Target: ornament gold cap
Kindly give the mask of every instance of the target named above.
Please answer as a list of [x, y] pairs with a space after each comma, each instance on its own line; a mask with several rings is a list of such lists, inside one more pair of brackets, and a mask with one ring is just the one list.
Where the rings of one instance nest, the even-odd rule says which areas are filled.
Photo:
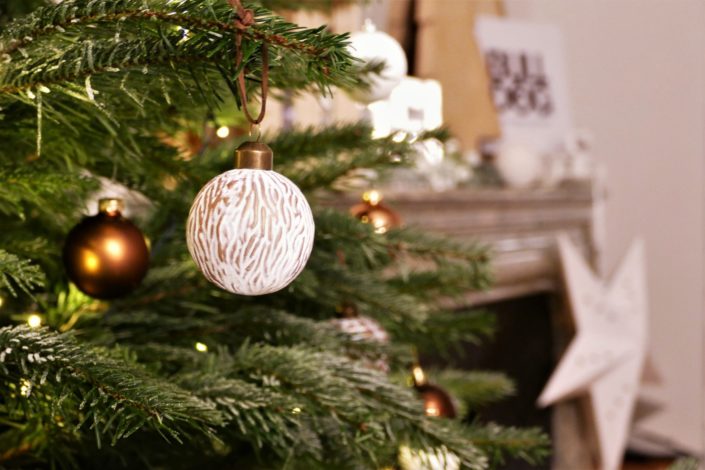
[[418, 387], [426, 385], [428, 382], [425, 373], [419, 363], [415, 363], [412, 368], [412, 376], [414, 387]]
[[362, 200], [372, 206], [376, 206], [382, 201], [383, 197], [381, 193], [377, 190], [373, 190], [365, 191], [362, 196]]
[[99, 212], [106, 213], [110, 215], [114, 215], [124, 211], [124, 200], [120, 198], [100, 198], [99, 201]]
[[273, 153], [270, 147], [266, 144], [262, 142], [250, 142], [243, 142], [235, 151], [235, 167], [239, 169], [249, 169], [272, 170], [273, 166]]

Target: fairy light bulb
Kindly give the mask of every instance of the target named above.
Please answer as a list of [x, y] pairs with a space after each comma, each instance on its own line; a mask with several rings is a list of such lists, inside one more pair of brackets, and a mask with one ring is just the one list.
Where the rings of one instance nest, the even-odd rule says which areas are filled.
[[42, 320], [40, 316], [36, 314], [32, 314], [28, 316], [27, 321], [28, 326], [32, 328], [37, 328], [42, 325]]
[[216, 130], [216, 134], [220, 139], [224, 139], [226, 138], [230, 135], [230, 131], [229, 127], [225, 126], [221, 126]]

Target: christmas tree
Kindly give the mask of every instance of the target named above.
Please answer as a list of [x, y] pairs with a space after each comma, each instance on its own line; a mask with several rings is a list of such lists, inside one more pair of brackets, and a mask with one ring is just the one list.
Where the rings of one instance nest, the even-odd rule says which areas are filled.
[[[291, 7], [288, 2], [269, 1], [242, 7], [226, 0], [80, 0], [59, 2], [18, 0], [2, 2], [0, 13], [0, 296], [0, 466], [70, 468], [380, 468], [398, 464], [400, 453], [422, 450], [474, 468], [486, 468], [514, 456], [536, 463], [546, 454], [546, 437], [537, 431], [508, 428], [482, 422], [428, 416], [416, 391], [405, 383], [417, 351], [439, 351], [484, 338], [492, 331], [492, 316], [481, 311], [449, 312], [438, 306], [437, 299], [488, 286], [491, 261], [486, 249], [400, 228], [382, 233], [345, 213], [326, 208], [322, 201], [365, 167], [381, 171], [411, 162], [414, 145], [392, 137], [373, 139], [367, 124], [338, 125], [317, 129], [299, 129], [262, 137], [275, 152], [274, 169], [294, 182], [309, 199], [315, 219], [315, 244], [306, 268], [288, 287], [270, 295], [250, 297], [231, 294], [208, 282], [189, 255], [184, 228], [193, 199], [207, 181], [233, 167], [233, 150], [248, 137], [237, 79], [242, 72], [253, 107], [264, 81], [273, 93], [325, 92], [366, 86], [366, 79], [380, 67], [362, 67], [347, 51], [347, 35], [298, 27], [273, 14], [268, 8]], [[69, 281], [61, 252], [68, 234], [85, 214], [95, 214], [96, 195], [105, 185], [124, 194], [133, 219], [150, 244], [149, 272], [137, 290], [107, 302], [85, 294]], [[509, 382], [498, 373], [449, 371], [438, 373], [471, 411], [512, 391]], [[391, 339], [387, 342], [345, 332], [333, 319], [350, 313], [379, 322]], [[212, 134], [214, 124], [225, 125], [235, 138], [221, 139]], [[311, 0], [295, 7], [328, 9], [333, 2]], [[444, 138], [444, 131], [418, 137]]]

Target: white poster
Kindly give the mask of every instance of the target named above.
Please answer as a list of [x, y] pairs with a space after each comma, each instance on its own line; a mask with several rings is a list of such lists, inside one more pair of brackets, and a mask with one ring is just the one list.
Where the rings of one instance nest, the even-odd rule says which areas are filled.
[[498, 116], [504, 141], [526, 145], [541, 153], [555, 151], [561, 144], [567, 132], [573, 127], [566, 80], [561, 32], [558, 27], [490, 16], [478, 16], [475, 27], [476, 38], [483, 55], [490, 81], [491, 91]]

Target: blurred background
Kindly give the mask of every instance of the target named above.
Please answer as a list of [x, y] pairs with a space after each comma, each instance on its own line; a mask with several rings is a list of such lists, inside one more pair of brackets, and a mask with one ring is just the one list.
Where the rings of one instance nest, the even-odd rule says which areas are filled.
[[[645, 241], [645, 268], [649, 334], [640, 389], [629, 435], [629, 447], [635, 455], [700, 455], [703, 450], [703, 249], [704, 237], [703, 59], [705, 55], [705, 3], [698, 0], [571, 0], [515, 0], [493, 1], [451, 0], [377, 0], [363, 6], [342, 6], [328, 15], [291, 13], [292, 21], [306, 25], [328, 24], [334, 31], [363, 31], [367, 19], [402, 45], [412, 80], [386, 100], [364, 106], [337, 92], [332, 100], [309, 96], [280, 101], [270, 115], [270, 125], [311, 124], [368, 117], [382, 136], [400, 129], [407, 134], [422, 129], [435, 112], [455, 138], [441, 150], [428, 149], [416, 175], [400, 174], [381, 184], [388, 204], [400, 212], [404, 221], [462, 237], [481, 237], [493, 244], [498, 255], [497, 288], [468, 302], [492, 305], [502, 315], [496, 355], [483, 351], [479, 363], [511, 367], [519, 382], [519, 397], [496, 414], [521, 424], [540, 422], [553, 430], [555, 445], [572, 446], [556, 434], [556, 426], [574, 427], [576, 440], [595, 418], [580, 405], [549, 416], [537, 411], [534, 402], [575, 331], [552, 240], [559, 233], [569, 233], [601, 279], [609, 279], [635, 238]], [[385, 58], [385, 45], [376, 42], [377, 54]], [[403, 123], [390, 116], [401, 111]], [[585, 389], [574, 400], [585, 401]]]

